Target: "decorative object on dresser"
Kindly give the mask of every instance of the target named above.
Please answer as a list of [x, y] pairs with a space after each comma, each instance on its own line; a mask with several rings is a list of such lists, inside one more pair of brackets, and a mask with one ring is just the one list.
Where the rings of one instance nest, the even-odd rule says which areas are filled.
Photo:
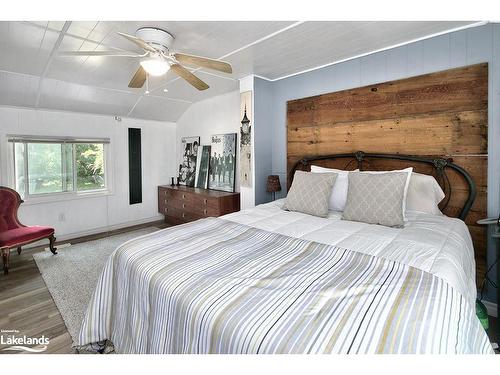
[[178, 182], [180, 185], [184, 185], [193, 187], [195, 185], [196, 163], [198, 148], [200, 144], [200, 137], [181, 137], [181, 151], [179, 168], [178, 175]]
[[230, 133], [226, 134], [211, 135], [210, 175], [208, 185], [210, 189], [230, 192], [234, 192], [235, 190], [236, 142], [236, 133]]
[[276, 198], [276, 192], [277, 192], [281, 191], [281, 187], [280, 180], [278, 175], [269, 175], [267, 179], [267, 184], [266, 188], [267, 192], [272, 192], [273, 194], [273, 202]]
[[216, 217], [238, 211], [240, 210], [240, 193], [216, 191], [205, 189], [182, 186], [174, 187], [167, 185], [158, 187], [158, 206], [159, 212], [165, 216], [165, 221], [170, 224], [176, 225], [208, 217]]
[[21, 252], [21, 246], [47, 238], [50, 242], [49, 244], [50, 250], [53, 254], [57, 254], [54, 244], [56, 239], [54, 235], [55, 229], [43, 226], [25, 226], [18, 220], [17, 212], [20, 205], [23, 201], [20, 196], [15, 190], [5, 187], [0, 186], [0, 251], [2, 255], [4, 271], [4, 274], [8, 274], [9, 266], [10, 250], [16, 248], [19, 255]]
[[195, 187], [207, 189], [208, 187], [208, 182], [210, 159], [210, 154], [211, 146], [209, 145], [198, 146], [197, 160], [196, 163], [196, 170]]

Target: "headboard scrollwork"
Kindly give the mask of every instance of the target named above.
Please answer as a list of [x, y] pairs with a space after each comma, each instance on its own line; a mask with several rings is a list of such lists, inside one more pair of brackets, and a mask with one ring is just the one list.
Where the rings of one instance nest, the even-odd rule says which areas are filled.
[[468, 187], [468, 195], [457, 217], [464, 221], [473, 204], [477, 193], [476, 185], [470, 174], [461, 167], [455, 164], [451, 158], [425, 157], [398, 154], [368, 153], [362, 151], [358, 151], [353, 153], [346, 153], [302, 158], [292, 167], [290, 178], [290, 184], [296, 169], [307, 169], [312, 163], [321, 161], [341, 159], [348, 159], [344, 169], [349, 169], [353, 163], [357, 163], [357, 167], [360, 171], [365, 170], [365, 164], [370, 164], [369, 159], [376, 159], [397, 160], [415, 163], [422, 163], [432, 166], [445, 193], [445, 200], [440, 204], [443, 211], [447, 206], [450, 200], [453, 190], [447, 173], [447, 169], [451, 169], [458, 173], [465, 181]]

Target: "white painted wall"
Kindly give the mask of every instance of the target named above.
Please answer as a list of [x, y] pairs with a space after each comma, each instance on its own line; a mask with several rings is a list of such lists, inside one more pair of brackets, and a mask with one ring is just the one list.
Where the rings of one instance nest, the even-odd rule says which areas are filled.
[[[194, 136], [200, 136], [200, 141], [202, 145], [210, 145], [211, 141], [211, 135], [216, 134], [233, 133], [237, 133], [238, 142], [236, 160], [236, 170], [235, 187], [238, 192], [240, 187], [239, 164], [239, 120], [240, 96], [239, 91], [234, 91], [229, 93], [210, 98], [193, 104], [189, 107], [179, 119], [177, 123], [176, 157], [177, 165], [180, 163], [180, 149], [181, 137]], [[177, 173], [170, 176], [177, 176]]]
[[[81, 137], [94, 138], [110, 138], [110, 157], [108, 161], [113, 174], [112, 191], [109, 195], [103, 195], [33, 204], [28, 202], [22, 205], [19, 212], [20, 220], [26, 224], [35, 224], [55, 227], [59, 240], [155, 220], [163, 218], [157, 211], [157, 186], [168, 182], [175, 170], [176, 124], [170, 123], [124, 118], [119, 123], [111, 116], [107, 116], [16, 108], [0, 107], [0, 184], [7, 185], [11, 180], [12, 166], [11, 148], [6, 139], [7, 134]], [[128, 127], [142, 128], [142, 145], [143, 203], [129, 206], [128, 179]], [[63, 212], [65, 216], [65, 221], [59, 221], [59, 216]]]

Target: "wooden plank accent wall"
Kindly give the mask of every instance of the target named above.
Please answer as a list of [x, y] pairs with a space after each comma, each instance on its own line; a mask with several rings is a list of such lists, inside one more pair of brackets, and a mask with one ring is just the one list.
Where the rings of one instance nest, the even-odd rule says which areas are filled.
[[[306, 157], [355, 152], [359, 150], [370, 153], [384, 153], [447, 157], [451, 158], [470, 173], [477, 184], [478, 196], [466, 220], [475, 245], [478, 285], [484, 276], [486, 265], [486, 233], [484, 227], [476, 226], [475, 221], [486, 216], [487, 183], [488, 85], [488, 64], [484, 63], [358, 88], [290, 101], [287, 104], [287, 165], [289, 181], [291, 168], [301, 158]], [[450, 202], [444, 213], [454, 217], [466, 198], [467, 188], [462, 178], [453, 172], [448, 172], [453, 189]], [[397, 169], [403, 166], [402, 162], [371, 160], [369, 170]], [[418, 172], [432, 174], [432, 167], [415, 166]], [[325, 166], [343, 167], [337, 162]]]

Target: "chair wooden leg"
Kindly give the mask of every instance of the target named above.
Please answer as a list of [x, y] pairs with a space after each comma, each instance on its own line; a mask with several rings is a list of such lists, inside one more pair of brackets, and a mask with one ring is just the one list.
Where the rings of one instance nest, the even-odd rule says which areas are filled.
[[17, 253], [20, 255], [22, 251], [22, 247], [18, 247], [17, 249]]
[[50, 243], [49, 244], [49, 248], [52, 253], [52, 254], [56, 255], [57, 253], [57, 248], [54, 247], [55, 241], [56, 241], [56, 237], [53, 235], [52, 234], [49, 238]]
[[6, 276], [9, 272], [9, 263], [10, 253], [10, 249], [3, 249], [2, 251], [3, 267], [4, 273]]

